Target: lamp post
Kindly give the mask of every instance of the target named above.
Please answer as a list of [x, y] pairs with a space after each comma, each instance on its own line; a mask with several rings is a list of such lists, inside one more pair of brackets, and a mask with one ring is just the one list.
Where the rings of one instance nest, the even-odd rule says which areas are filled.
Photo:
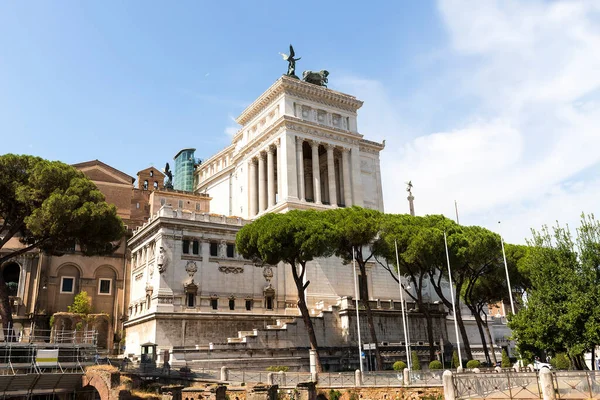
[[355, 305], [356, 311], [358, 343], [359, 359], [361, 375], [363, 372], [362, 349], [361, 335], [360, 330], [359, 308], [358, 289], [358, 283], [355, 264], [355, 259], [354, 246], [353, 249], [353, 265], [352, 263], [354, 277], [355, 295]]
[[[502, 234], [498, 234], [500, 235], [501, 243], [501, 245], [503, 256], [504, 263], [507, 282], [511, 307], [512, 314], [514, 315], [515, 313], [514, 303], [513, 301], [512, 290], [510, 282], [509, 274], [506, 257], [505, 251]], [[498, 220], [498, 224], [502, 223]]]
[[398, 252], [397, 243], [395, 240], [395, 247], [396, 257], [398, 272], [398, 280], [400, 296], [402, 316], [402, 319], [404, 331], [405, 344], [407, 360], [407, 364], [409, 371], [411, 368], [411, 363], [410, 361], [411, 357], [409, 345], [408, 327], [408, 323], [405, 308], [405, 304], [403, 292], [404, 292], [402, 285], [402, 275], [400, 275], [399, 259]]
[[456, 309], [455, 300], [453, 292], [453, 288], [451, 272], [450, 264], [448, 247], [447, 242], [446, 232], [444, 231], [445, 250], [447, 258], [447, 263], [449, 279], [449, 286], [453, 309], [453, 313], [455, 329], [456, 338], [458, 351], [459, 363], [462, 369], [462, 358], [460, 344], [460, 340], [457, 321]]

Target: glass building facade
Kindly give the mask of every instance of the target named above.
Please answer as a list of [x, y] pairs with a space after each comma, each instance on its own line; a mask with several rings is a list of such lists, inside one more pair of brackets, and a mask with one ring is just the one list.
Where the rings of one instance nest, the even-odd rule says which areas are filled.
[[193, 148], [189, 148], [185, 149], [182, 149], [174, 158], [175, 163], [173, 189], [191, 192], [193, 191], [193, 179], [195, 160], [194, 154], [196, 150]]

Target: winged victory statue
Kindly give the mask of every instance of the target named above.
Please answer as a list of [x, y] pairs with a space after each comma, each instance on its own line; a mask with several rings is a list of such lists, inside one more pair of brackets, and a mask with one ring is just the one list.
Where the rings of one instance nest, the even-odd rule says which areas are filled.
[[286, 61], [288, 61], [288, 71], [286, 75], [291, 77], [298, 78], [295, 74], [295, 62], [301, 59], [301, 57], [295, 58], [295, 53], [292, 45], [290, 44], [290, 48], [289, 52], [290, 54], [288, 55], [284, 53], [279, 53], [283, 58]]

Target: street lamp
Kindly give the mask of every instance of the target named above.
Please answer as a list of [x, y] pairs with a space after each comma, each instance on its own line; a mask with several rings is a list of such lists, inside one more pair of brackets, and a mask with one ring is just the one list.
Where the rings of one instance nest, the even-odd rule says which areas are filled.
[[460, 340], [458, 328], [457, 319], [455, 300], [453, 292], [453, 288], [451, 271], [450, 264], [448, 247], [447, 242], [446, 232], [444, 230], [444, 235], [445, 249], [447, 258], [447, 262], [449, 283], [450, 294], [452, 302], [455, 330], [457, 345], [458, 354], [460, 367], [462, 368], [462, 358], [460, 344]]
[[398, 274], [398, 279], [400, 296], [403, 326], [404, 330], [405, 344], [407, 360], [407, 364], [409, 371], [411, 368], [411, 359], [409, 339], [408, 330], [408, 324], [405, 307], [404, 295], [404, 291], [402, 285], [402, 275], [400, 275], [399, 257], [398, 254], [397, 242], [395, 240], [395, 249], [397, 262]]
[[[503, 240], [501, 233], [500, 235], [502, 252], [503, 254], [504, 263], [506, 276], [508, 288], [512, 314], [514, 315], [515, 313], [514, 303], [513, 301], [512, 290], [510, 282], [509, 274], [506, 257]], [[502, 223], [498, 220], [498, 224]]]

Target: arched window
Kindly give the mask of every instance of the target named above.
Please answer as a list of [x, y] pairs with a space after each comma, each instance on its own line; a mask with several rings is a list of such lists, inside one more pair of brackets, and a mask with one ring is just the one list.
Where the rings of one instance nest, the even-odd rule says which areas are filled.
[[154, 181], [153, 186], [155, 190], [158, 189], [158, 182]]
[[148, 180], [145, 180], [143, 185], [143, 189], [146, 190], [148, 189]]
[[5, 265], [2, 270], [3, 278], [5, 282], [9, 296], [17, 296], [20, 274], [20, 266], [16, 262], [12, 262]]

